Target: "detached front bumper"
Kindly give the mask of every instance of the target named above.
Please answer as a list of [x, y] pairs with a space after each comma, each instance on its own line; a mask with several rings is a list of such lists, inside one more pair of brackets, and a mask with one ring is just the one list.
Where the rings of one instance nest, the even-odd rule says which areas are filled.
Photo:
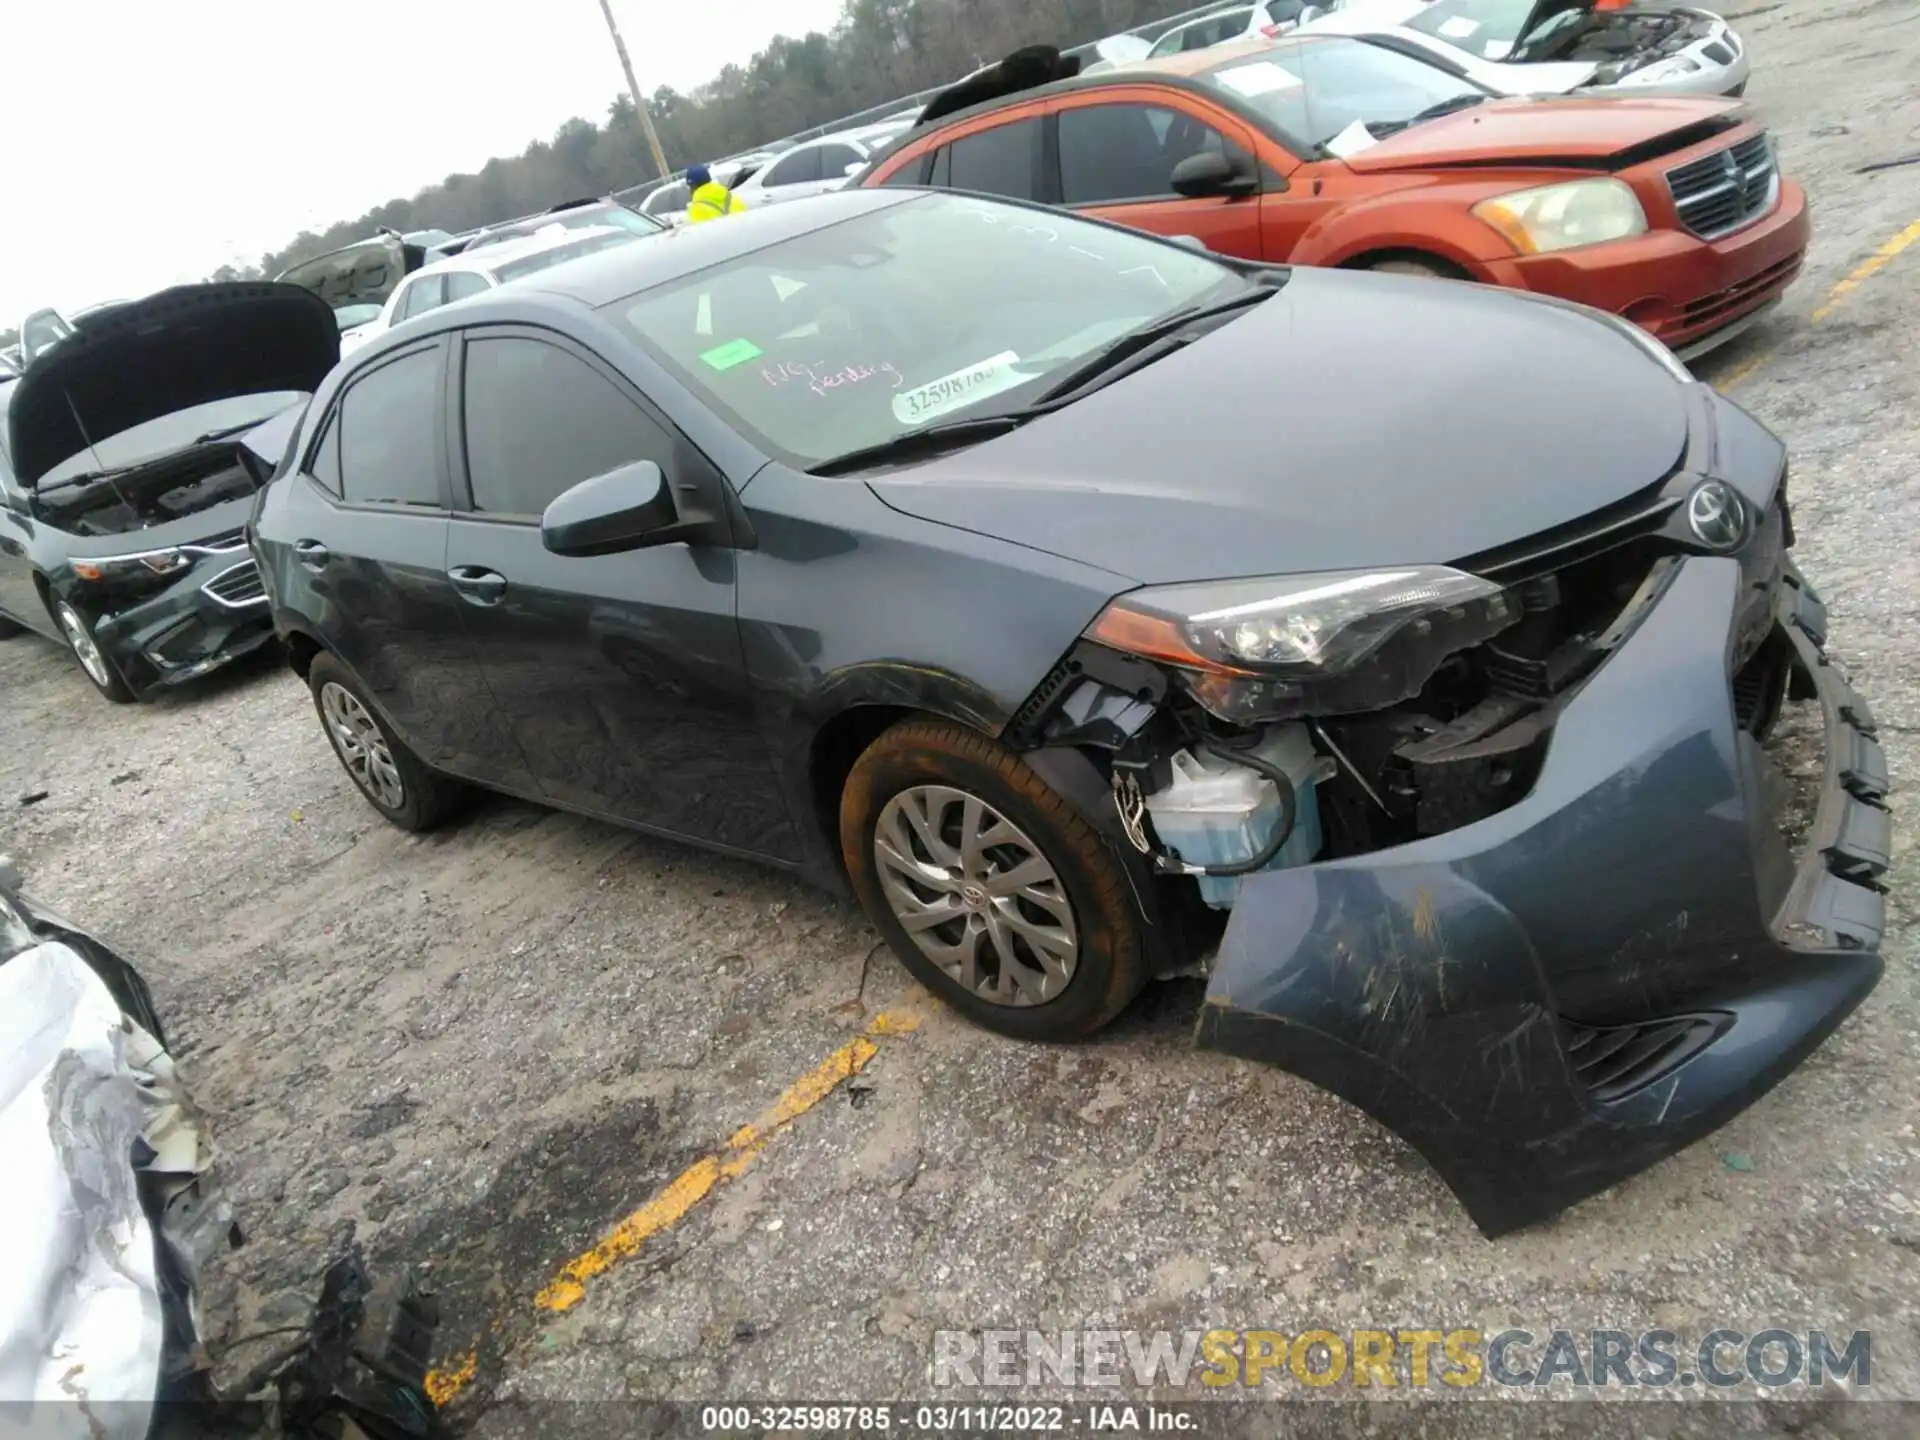
[[1825, 767], [1810, 831], [1795, 854], [1781, 832], [1772, 762], [1735, 719], [1728, 656], [1743, 584], [1737, 560], [1689, 558], [1635, 633], [1566, 706], [1534, 792], [1509, 810], [1459, 830], [1379, 854], [1260, 874], [1243, 881], [1198, 1027], [1201, 1044], [1290, 1070], [1355, 1103], [1421, 1150], [1489, 1237], [1543, 1219], [1690, 1144], [1763, 1095], [1810, 1053], [1878, 983], [1890, 836], [1886, 770], [1868, 709], [1823, 654], [1825, 612], [1791, 569], [1775, 598], [1774, 642], [1790, 647], [1796, 693], [1816, 698], [1824, 721]]
[[131, 688], [138, 693], [194, 679], [256, 650], [274, 637], [270, 609], [255, 563], [243, 544], [235, 549], [207, 554], [163, 591], [115, 608], [92, 622], [96, 643], [110, 657]]

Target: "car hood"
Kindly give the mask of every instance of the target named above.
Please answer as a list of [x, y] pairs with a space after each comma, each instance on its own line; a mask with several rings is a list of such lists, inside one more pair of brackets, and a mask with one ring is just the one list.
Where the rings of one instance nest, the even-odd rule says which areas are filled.
[[175, 287], [93, 320], [30, 367], [15, 384], [7, 410], [8, 446], [18, 480], [29, 487], [53, 468], [96, 443], [164, 416], [232, 397], [282, 391], [312, 392], [339, 359], [339, 336], [331, 310], [317, 296], [296, 286], [267, 282], [238, 282]]
[[1003, 437], [868, 481], [884, 503], [909, 515], [1017, 543], [1149, 583], [1462, 560], [1605, 508], [1663, 478], [1680, 462], [1688, 437], [1686, 389], [1629, 336], [1566, 304], [1411, 277], [1299, 269], [1276, 297], [1167, 358]]
[[335, 309], [354, 304], [383, 303], [404, 278], [427, 261], [427, 249], [391, 235], [377, 237], [320, 255], [283, 271], [275, 280], [310, 290]]
[[1350, 169], [1366, 172], [1481, 164], [1497, 160], [1605, 168], [1626, 158], [1675, 150], [1740, 122], [1749, 111], [1742, 101], [1686, 97], [1498, 99], [1406, 129], [1345, 160]]

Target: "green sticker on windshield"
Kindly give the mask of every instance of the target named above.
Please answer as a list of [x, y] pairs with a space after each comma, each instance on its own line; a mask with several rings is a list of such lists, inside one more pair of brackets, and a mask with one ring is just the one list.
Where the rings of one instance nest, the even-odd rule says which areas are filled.
[[747, 339], [737, 339], [700, 354], [700, 360], [715, 371], [724, 371], [759, 357], [764, 352], [756, 345]]

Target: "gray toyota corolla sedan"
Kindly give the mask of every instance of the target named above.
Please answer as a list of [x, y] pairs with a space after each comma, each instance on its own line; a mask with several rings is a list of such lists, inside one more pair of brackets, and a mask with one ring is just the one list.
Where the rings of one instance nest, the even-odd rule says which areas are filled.
[[1369, 1111], [1425, 1153], [1489, 1234], [1543, 1217], [1688, 1143], [1767, 1091], [1877, 983], [1889, 836], [1885, 768], [1868, 709], [1824, 654], [1824, 609], [1791, 563], [1784, 447], [1633, 327], [1565, 304], [1443, 281], [1237, 264], [1128, 230], [972, 195], [880, 188], [752, 213], [556, 268], [533, 282], [400, 326], [333, 372], [256, 507], [253, 538], [280, 631], [342, 763], [377, 810], [410, 829], [438, 824], [477, 785], [767, 861], [853, 892], [912, 973], [974, 1021], [1018, 1038], [1063, 1039], [1103, 1026], [1153, 977], [1206, 972], [1201, 1043], [1293, 1070]]

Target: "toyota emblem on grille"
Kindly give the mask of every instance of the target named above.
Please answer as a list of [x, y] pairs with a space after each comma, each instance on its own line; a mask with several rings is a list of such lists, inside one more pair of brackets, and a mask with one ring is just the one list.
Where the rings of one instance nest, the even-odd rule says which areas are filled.
[[1715, 551], [1727, 551], [1736, 548], [1744, 536], [1746, 527], [1744, 507], [1737, 493], [1720, 480], [1707, 480], [1694, 489], [1688, 501], [1687, 514], [1689, 525], [1694, 535], [1703, 546]]

